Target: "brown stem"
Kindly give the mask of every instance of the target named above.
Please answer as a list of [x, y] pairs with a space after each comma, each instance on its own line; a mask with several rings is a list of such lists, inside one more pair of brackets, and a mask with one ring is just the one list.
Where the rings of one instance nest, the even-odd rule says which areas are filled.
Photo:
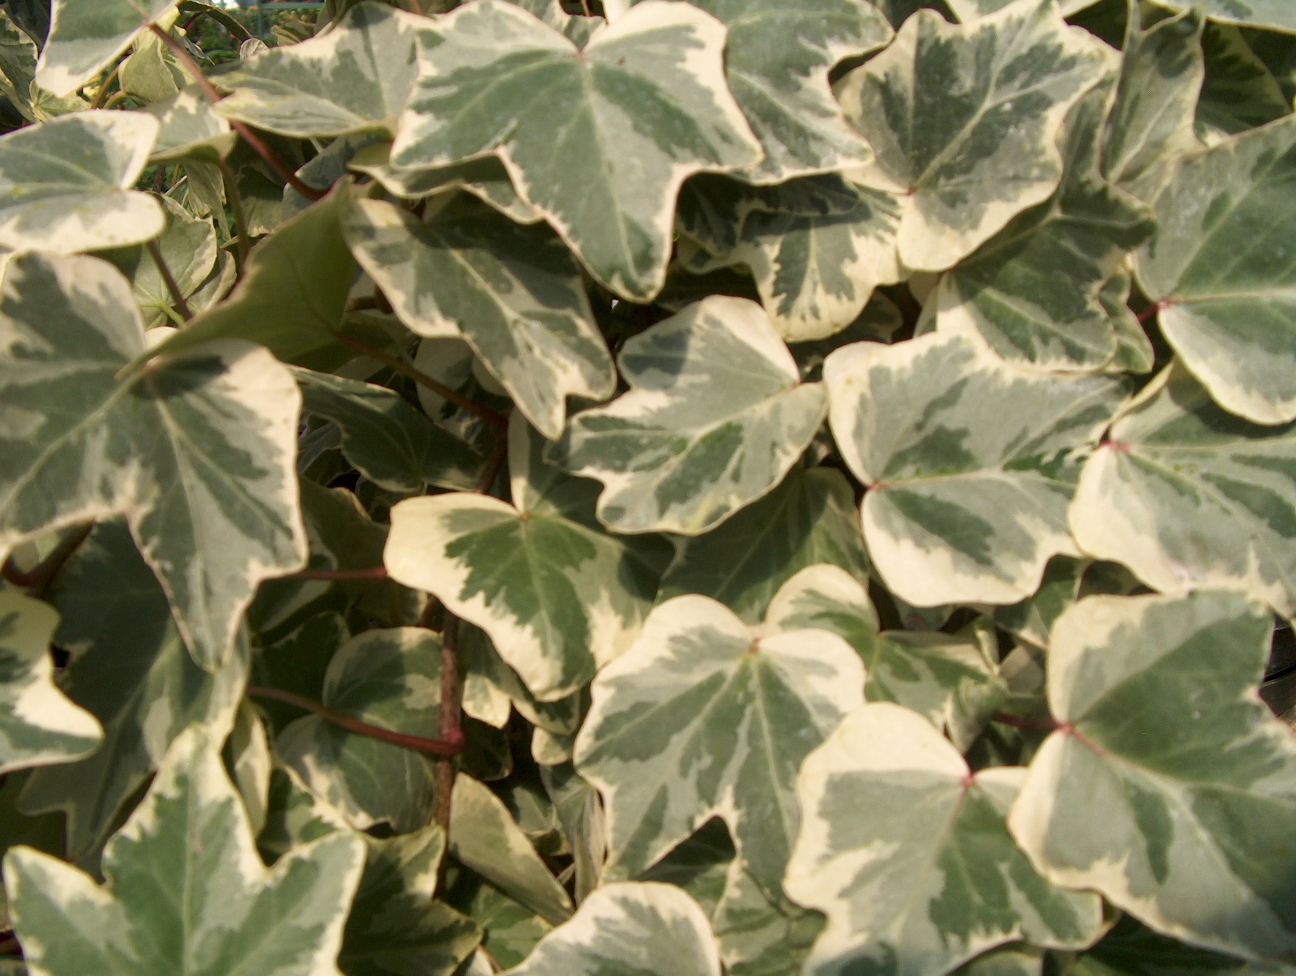
[[2, 571], [4, 579], [13, 585], [26, 588], [31, 596], [39, 599], [43, 597], [57, 574], [66, 562], [87, 538], [94, 526], [94, 521], [80, 524], [62, 538], [46, 558], [30, 571], [25, 573], [20, 570], [9, 559], [4, 563]]
[[[240, 121], [229, 118], [230, 125], [269, 166], [296, 191], [309, 200], [320, 200], [328, 192], [316, 189], [305, 184], [290, 167], [277, 157], [252, 129]], [[222, 97], [180, 43], [168, 33], [155, 24], [151, 24], [150, 28], [167, 46], [204, 92], [213, 104], [219, 102]]]
[[[443, 740], [463, 742], [457, 654], [459, 619], [447, 610], [445, 617], [441, 637], [439, 735]], [[455, 763], [451, 758], [437, 760], [435, 771], [434, 798], [434, 820], [448, 835], [450, 827], [451, 800], [455, 776]]]
[[235, 241], [235, 253], [236, 277], [241, 279], [245, 272], [250, 246], [247, 221], [242, 198], [234, 172], [226, 160], [222, 158], [218, 164], [234, 216], [236, 234]]
[[123, 59], [117, 63], [101, 85], [95, 96], [90, 106], [91, 110], [101, 108], [108, 93], [108, 89], [112, 82], [118, 78], [120, 70], [126, 59]]
[[279, 689], [256, 686], [248, 686], [247, 695], [280, 701], [313, 713], [354, 733], [371, 738], [438, 757], [453, 757], [463, 750], [462, 733], [457, 739], [446, 737], [435, 739], [401, 733], [367, 723], [300, 695]]
[[507, 439], [503, 437], [498, 437], [493, 449], [474, 488], [475, 493], [489, 494], [491, 488], [494, 484], [507, 455]]
[[364, 341], [344, 333], [335, 333], [335, 338], [344, 344], [374, 358], [431, 390], [450, 402], [470, 411], [500, 431], [507, 430], [508, 422], [503, 416], [441, 383], [409, 364]]
[[1059, 727], [1056, 721], [1051, 718], [1029, 718], [1004, 712], [996, 712], [993, 716], [993, 721], [1021, 729], [1027, 730], [1052, 731]]
[[379, 566], [357, 569], [305, 569], [281, 578], [292, 580], [358, 581], [388, 579], [388, 573], [385, 566]]
[[170, 294], [176, 309], [182, 318], [187, 322], [192, 318], [192, 312], [189, 307], [183, 293], [171, 272], [156, 241], [151, 239], [146, 245]]

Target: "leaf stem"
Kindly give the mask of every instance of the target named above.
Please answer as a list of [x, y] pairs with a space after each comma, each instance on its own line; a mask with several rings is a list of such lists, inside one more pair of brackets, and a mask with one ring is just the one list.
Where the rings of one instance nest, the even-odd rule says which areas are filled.
[[250, 696], [275, 700], [292, 705], [313, 713], [353, 733], [438, 757], [453, 757], [463, 750], [462, 733], [457, 739], [444, 736], [440, 740], [397, 732], [370, 724], [305, 697], [280, 689], [257, 686], [249, 686], [246, 690]]
[[5, 562], [2, 569], [3, 578], [13, 585], [26, 588], [30, 596], [38, 599], [43, 598], [53, 580], [66, 562], [87, 538], [94, 527], [94, 522], [90, 521], [78, 525], [61, 539], [45, 559], [30, 571], [25, 573], [17, 569], [11, 559]]
[[158, 244], [155, 239], [147, 242], [147, 247], [171, 296], [174, 305], [183, 320], [187, 322], [193, 317], [184, 295], [168, 266]]
[[441, 383], [409, 364], [364, 341], [344, 333], [336, 333], [335, 338], [344, 344], [374, 358], [431, 390], [450, 402], [467, 410], [489, 423], [498, 431], [507, 430], [508, 422], [503, 416]]
[[1160, 311], [1162, 306], [1158, 303], [1152, 303], [1146, 308], [1134, 315], [1140, 324], [1144, 324], [1153, 317]]
[[[321, 199], [327, 191], [322, 191], [306, 185], [287, 164], [280, 160], [252, 129], [239, 120], [229, 119], [230, 125], [267, 164], [296, 191], [309, 200], [314, 201]], [[162, 40], [192, 77], [214, 105], [223, 98], [180, 43], [167, 32], [155, 24], [150, 24], [150, 29]]]
[[109, 74], [102, 83], [89, 107], [92, 110], [101, 108], [108, 93], [109, 88], [113, 81], [118, 79], [120, 70], [126, 59], [124, 58], [117, 63]]
[[[439, 735], [443, 740], [463, 742], [463, 737], [457, 653], [458, 648], [459, 618], [446, 610], [441, 637]], [[455, 764], [451, 758], [437, 760], [435, 771], [434, 792], [434, 820], [448, 836], [450, 827], [451, 801], [455, 776]]]
[[994, 714], [992, 720], [1006, 725], [1025, 730], [1052, 731], [1058, 728], [1058, 724], [1052, 717], [1042, 718], [1029, 718], [1001, 711]]
[[242, 196], [234, 173], [227, 160], [221, 158], [217, 165], [221, 172], [226, 191], [233, 212], [236, 232], [235, 241], [235, 253], [236, 275], [238, 279], [242, 278], [246, 268], [250, 246], [249, 231]]

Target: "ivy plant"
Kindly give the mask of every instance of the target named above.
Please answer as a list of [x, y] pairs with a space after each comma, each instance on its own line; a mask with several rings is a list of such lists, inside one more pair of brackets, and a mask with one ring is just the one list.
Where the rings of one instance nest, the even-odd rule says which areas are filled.
[[65, 976], [1107, 976], [1296, 974], [1296, 74], [1296, 2], [1273, 0], [331, 0], [257, 37], [223, 5], [202, 0], [7, 0], [0, 26], [0, 975]]

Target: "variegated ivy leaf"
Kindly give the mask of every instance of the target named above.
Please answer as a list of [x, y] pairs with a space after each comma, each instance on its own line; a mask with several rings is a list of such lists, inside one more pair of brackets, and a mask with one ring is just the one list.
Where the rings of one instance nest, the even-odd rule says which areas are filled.
[[1002, 766], [972, 774], [959, 752], [919, 715], [893, 703], [875, 703], [856, 710], [806, 760], [796, 781], [803, 822], [783, 886], [796, 902], [825, 911], [829, 920], [805, 964], [806, 976], [884, 971], [899, 976], [942, 976], [988, 948], [1024, 938], [1038, 945], [1077, 949], [1092, 943], [1102, 928], [1101, 900], [1093, 893], [1058, 890], [1036, 872], [1008, 832], [1005, 819], [1026, 771]]
[[814, 565], [802, 570], [781, 587], [771, 603], [766, 624], [784, 631], [811, 628], [827, 630], [844, 638], [862, 659], [867, 677], [864, 697], [869, 701], [894, 701], [928, 718], [937, 728], [944, 729], [954, 721], [959, 695], [990, 683], [994, 675], [975, 639], [965, 634], [952, 635], [934, 631], [881, 631], [873, 605], [861, 580], [832, 565]]
[[1073, 966], [1067, 970], [1069, 976], [1166, 976], [1171, 973], [1175, 976], [1291, 976], [1296, 967], [1256, 963], [1236, 957], [1216, 953], [1186, 944], [1148, 929], [1130, 915], [1122, 915], [1109, 932], [1094, 946], [1077, 957]]
[[761, 636], [721, 604], [707, 597], [691, 595], [671, 599], [653, 610], [635, 647], [600, 672], [592, 686], [592, 706], [575, 744], [575, 767], [602, 792], [607, 810], [609, 855], [604, 877], [629, 877], [646, 869], [713, 816], [723, 817], [754, 878], [769, 891], [777, 892], [799, 819], [792, 783], [802, 760], [863, 697], [864, 673], [858, 656], [842, 638], [822, 630], [801, 630]]
[[517, 414], [510, 425], [509, 446], [514, 505], [477, 493], [455, 493], [407, 500], [392, 508], [392, 531], [383, 557], [390, 575], [402, 583], [437, 595], [450, 611], [487, 631], [500, 654], [538, 699], [551, 702], [571, 694], [589, 681], [597, 668], [615, 658], [633, 642], [654, 598], [663, 563], [659, 548], [610, 536], [591, 516], [594, 485], [561, 475], [539, 457], [543, 442]]
[[397, 393], [388, 388], [295, 367], [293, 372], [302, 391], [304, 411], [331, 420], [341, 432], [341, 448], [347, 459], [370, 480], [389, 491], [404, 494], [417, 494], [432, 486], [454, 489], [471, 489], [478, 478], [484, 459], [474, 450], [420, 413]]
[[606, 23], [606, 19], [598, 16], [569, 15], [563, 9], [559, 0], [509, 0], [518, 6], [528, 11], [568, 38], [579, 47], [584, 47], [594, 32]]
[[37, 65], [36, 83], [57, 97], [68, 96], [90, 80], [129, 47], [137, 36], [151, 24], [164, 19], [177, 5], [178, 0], [96, 0], [88, 4], [83, 0], [52, 0], [50, 29]]
[[61, 619], [54, 641], [72, 653], [71, 661], [59, 676], [59, 687], [77, 704], [94, 715], [104, 730], [103, 744], [86, 759], [36, 770], [29, 778], [18, 803], [25, 814], [59, 811], [66, 814], [67, 857], [94, 871], [100, 846], [126, 813], [124, 806], [157, 768], [170, 744], [189, 723], [201, 723], [219, 740], [231, 730], [248, 672], [243, 649], [212, 675], [197, 666], [186, 649], [174, 621], [165, 593], [136, 549], [122, 520], [102, 521], [60, 571], [49, 596]]
[[0, 93], [9, 99], [15, 110], [28, 122], [36, 121], [31, 104], [31, 90], [39, 50], [30, 37], [17, 26], [12, 16], [6, 11], [0, 17]]
[[1222, 410], [1183, 368], [1172, 368], [1147, 387], [1116, 419], [1107, 438], [1084, 466], [1069, 519], [1078, 544], [1087, 554], [1124, 563], [1146, 584], [1165, 593], [1204, 587], [1245, 589], [1286, 616], [1296, 615], [1296, 508], [1292, 491], [1296, 478], [1296, 423], [1267, 427], [1253, 425]]
[[[966, 23], [996, 12], [1015, 1], [1013, 0], [944, 0], [960, 22]], [[1058, 5], [1063, 15], [1068, 17], [1095, 4], [1099, 0], [1058, 0]]]
[[837, 170], [865, 160], [869, 150], [845, 118], [828, 85], [829, 70], [846, 58], [865, 54], [884, 46], [892, 37], [891, 27], [873, 5], [859, 0], [694, 0], [693, 4], [710, 13], [728, 27], [724, 66], [728, 85], [764, 150], [764, 159], [744, 172], [743, 177], [761, 185], [779, 183], [796, 176]]
[[430, 201], [422, 221], [387, 202], [358, 199], [344, 218], [343, 230], [354, 255], [388, 298], [401, 321], [417, 334], [430, 337], [462, 337], [511, 397], [515, 405], [543, 435], [553, 440], [561, 434], [566, 415], [566, 396], [602, 401], [613, 394], [617, 380], [611, 357], [595, 322], [576, 262], [555, 234], [545, 225], [521, 226], [467, 195], [457, 194]]
[[1124, 381], [1107, 375], [1048, 375], [1009, 365], [972, 338], [956, 333], [929, 335], [893, 346], [862, 342], [837, 350], [825, 361], [824, 374], [831, 398], [830, 420], [834, 436], [851, 470], [869, 486], [862, 508], [864, 535], [875, 567], [896, 596], [919, 608], [961, 603], [1015, 603], [1035, 592], [1048, 558], [1059, 553], [1078, 555], [1065, 521], [1076, 472], [1075, 455], [1097, 439], [1126, 394]]
[[187, 72], [174, 62], [174, 57], [158, 36], [149, 31], [142, 33], [133, 40], [131, 54], [121, 62], [117, 70], [121, 89], [132, 97], [137, 103], [148, 104], [165, 101], [176, 95], [188, 79]]
[[[999, 947], [977, 957], [954, 971], [954, 976], [1042, 976], [1045, 956], [1045, 952], [1038, 948], [1018, 944]], [[1078, 975], [1076, 968], [1068, 969], [1068, 973]]]
[[1181, 0], [1164, 0], [1163, 6], [1183, 10], [1195, 6], [1200, 7], [1207, 17], [1228, 23], [1233, 23], [1248, 27], [1264, 28], [1296, 34], [1296, 9], [1284, 0], [1194, 0], [1193, 4]]
[[1098, 170], [1102, 124], [1111, 91], [1107, 84], [1092, 89], [1071, 108], [1060, 144], [1064, 159], [1063, 184], [1048, 202], [1019, 214], [999, 233], [940, 279], [935, 296], [937, 329], [974, 329], [1003, 357], [1053, 371], [1087, 371], [1101, 368], [1116, 355], [1118, 341], [1111, 317], [1099, 295], [1128, 251], [1150, 236], [1155, 227], [1149, 209], [1136, 198], [1110, 185]]
[[1205, 142], [1214, 142], [1219, 136], [1232, 134], [1276, 120], [1292, 112], [1292, 101], [1269, 66], [1259, 57], [1248, 43], [1243, 28], [1208, 21], [1201, 39], [1206, 72], [1196, 113], [1195, 123], [1204, 133]]
[[384, 4], [365, 1], [352, 6], [331, 31], [299, 43], [273, 48], [242, 62], [232, 70], [214, 75], [214, 82], [231, 93], [216, 105], [220, 114], [271, 132], [298, 137], [334, 137], [369, 129], [395, 131], [397, 119], [404, 109], [419, 71], [416, 40], [421, 28], [430, 30], [431, 21]]
[[1296, 185], [1296, 118], [1287, 118], [1223, 141], [1216, 146], [1180, 158], [1154, 202], [1158, 233], [1136, 254], [1135, 273], [1142, 290], [1161, 308], [1158, 320], [1164, 337], [1222, 407], [1259, 424], [1276, 424], [1296, 419], [1296, 260], [1282, 243], [1296, 233], [1296, 210], [1292, 190]]
[[196, 85], [190, 85], [166, 101], [145, 107], [145, 111], [158, 119], [160, 128], [149, 160], [155, 164], [184, 160], [195, 160], [214, 164], [224, 158], [232, 151], [238, 139], [227, 121], [215, 111], [209, 99]]
[[692, 536], [701, 534], [773, 489], [805, 450], [822, 424], [826, 409], [823, 385], [802, 383], [794, 359], [762, 309], [748, 300], [713, 295], [626, 341], [618, 358], [630, 390], [608, 406], [585, 411], [572, 417], [561, 440], [550, 448], [548, 456], [579, 475], [597, 478], [606, 486], [598, 501], [598, 518], [609, 527], [622, 532], [666, 531]]
[[263, 349], [233, 339], [193, 349], [150, 371], [117, 380], [119, 371], [146, 352], [148, 344], [129, 283], [111, 265], [93, 258], [27, 255], [9, 261], [0, 288], [0, 427], [7, 468], [0, 476], [0, 551], [53, 529], [112, 514], [125, 514], [138, 546], [168, 592], [180, 630], [199, 665], [214, 672], [226, 659], [241, 618], [261, 580], [299, 569], [307, 556], [294, 467], [300, 396], [290, 373]]
[[734, 859], [729, 866], [723, 893], [711, 914], [712, 927], [719, 945], [727, 976], [770, 976], [799, 973], [813, 943], [823, 927], [824, 919], [821, 913], [794, 905], [781, 895], [772, 896], [757, 883], [740, 859]]
[[[356, 829], [364, 830], [377, 824], [389, 824], [396, 833], [408, 832], [429, 823], [433, 808], [434, 762], [423, 753], [355, 734], [314, 715], [296, 720], [281, 732], [276, 745], [286, 764], [296, 771], [307, 787], [338, 809]], [[438, 728], [441, 644], [437, 634], [419, 626], [366, 630], [340, 647], [329, 663], [322, 691], [323, 704], [358, 719], [392, 731], [425, 736]]]
[[589, 896], [572, 919], [544, 937], [521, 965], [509, 971], [516, 976], [622, 976], [628, 972], [641, 976], [721, 976], [721, 963], [706, 915], [688, 895], [673, 885], [651, 882], [626, 882], [602, 886]]
[[0, 246], [15, 250], [32, 249], [65, 254], [124, 246], [149, 240], [161, 232], [166, 223], [162, 208], [152, 196], [132, 189], [144, 168], [159, 127], [155, 119], [140, 113], [87, 111], [13, 131], [0, 138]]
[[1292, 850], [1296, 849], [1296, 741], [1255, 692], [1269, 652], [1273, 616], [1238, 592], [1200, 590], [1185, 596], [1090, 597], [1064, 612], [1052, 629], [1047, 679], [1049, 709], [1059, 725], [1036, 753], [1010, 819], [1011, 830], [1038, 868], [1058, 884], [1093, 889], [1156, 930], [1188, 942], [1255, 959], [1290, 963], [1296, 959], [1296, 922], [1291, 895]]
[[[722, 55], [726, 30], [714, 18], [686, 4], [647, 0], [595, 33], [584, 49], [518, 7], [498, 0], [482, 0], [455, 10], [431, 33], [420, 34], [421, 73], [393, 146], [392, 164], [415, 170], [459, 162], [493, 153], [502, 159], [524, 200], [549, 220], [597, 280], [632, 301], [652, 298], [663, 286], [669, 257], [675, 197], [683, 180], [692, 173], [733, 171], [757, 163], [761, 152], [725, 83]], [[469, 109], [486, 95], [507, 114], [485, 116]]]
[[94, 751], [104, 740], [104, 732], [95, 717], [72, 702], [53, 684], [54, 670], [49, 645], [60, 617], [46, 604], [9, 589], [0, 590], [0, 775], [28, 767], [43, 766], [77, 760]]
[[902, 206], [897, 242], [901, 264], [915, 270], [942, 271], [952, 266], [995, 234], [1017, 213], [1050, 197], [1063, 173], [1056, 137], [1069, 106], [1112, 65], [1111, 51], [1086, 30], [1067, 26], [1054, 0], [1023, 0], [967, 25], [950, 25], [933, 10], [922, 9], [906, 21], [887, 50], [847, 75], [838, 92], [849, 118], [866, 138], [876, 156], [857, 176], [864, 183], [899, 194]]
[[238, 795], [223, 768], [217, 739], [199, 725], [189, 727], [172, 745], [145, 799], [107, 846], [103, 862], [104, 885], [54, 857], [23, 847], [10, 850], [4, 860], [4, 881], [25, 958], [34, 971], [49, 976], [84, 976], [88, 973], [131, 973], [137, 976], [173, 976], [177, 973], [256, 973], [265, 976], [324, 976], [333, 972], [348, 908], [360, 877], [365, 847], [356, 836], [338, 832], [289, 852], [268, 871], [262, 862]]
[[713, 597], [749, 623], [759, 623], [777, 590], [798, 571], [813, 564], [829, 563], [862, 580], [870, 575], [852, 487], [841, 472], [828, 468], [793, 469], [776, 489], [703, 536], [676, 540], [677, 553], [662, 579], [658, 601], [692, 592]]

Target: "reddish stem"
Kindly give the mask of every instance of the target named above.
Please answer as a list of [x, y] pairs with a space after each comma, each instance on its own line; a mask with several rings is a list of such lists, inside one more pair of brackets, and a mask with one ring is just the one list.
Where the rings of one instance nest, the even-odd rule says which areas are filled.
[[[463, 741], [463, 737], [457, 654], [459, 619], [453, 614], [446, 610], [441, 637], [439, 735], [444, 740]], [[435, 797], [434, 820], [448, 834], [450, 827], [451, 801], [455, 776], [455, 763], [447, 758], [436, 763], [434, 793]]]
[[1163, 305], [1159, 303], [1153, 303], [1135, 315], [1140, 324], [1143, 324], [1153, 317], [1162, 309]]
[[13, 585], [28, 589], [29, 595], [38, 599], [43, 597], [57, 574], [66, 562], [87, 538], [94, 527], [94, 521], [80, 525], [63, 537], [47, 557], [30, 571], [25, 573], [18, 569], [10, 559], [5, 562], [2, 569], [3, 578]]
[[1051, 718], [1029, 718], [1004, 712], [996, 712], [993, 717], [993, 721], [1024, 730], [1053, 731], [1058, 728], [1058, 723]]
[[247, 688], [247, 695], [280, 701], [313, 713], [353, 733], [438, 757], [453, 757], [463, 750], [462, 732], [457, 736], [445, 735], [439, 740], [397, 732], [367, 723], [300, 695], [279, 689], [256, 686], [251, 686]]

